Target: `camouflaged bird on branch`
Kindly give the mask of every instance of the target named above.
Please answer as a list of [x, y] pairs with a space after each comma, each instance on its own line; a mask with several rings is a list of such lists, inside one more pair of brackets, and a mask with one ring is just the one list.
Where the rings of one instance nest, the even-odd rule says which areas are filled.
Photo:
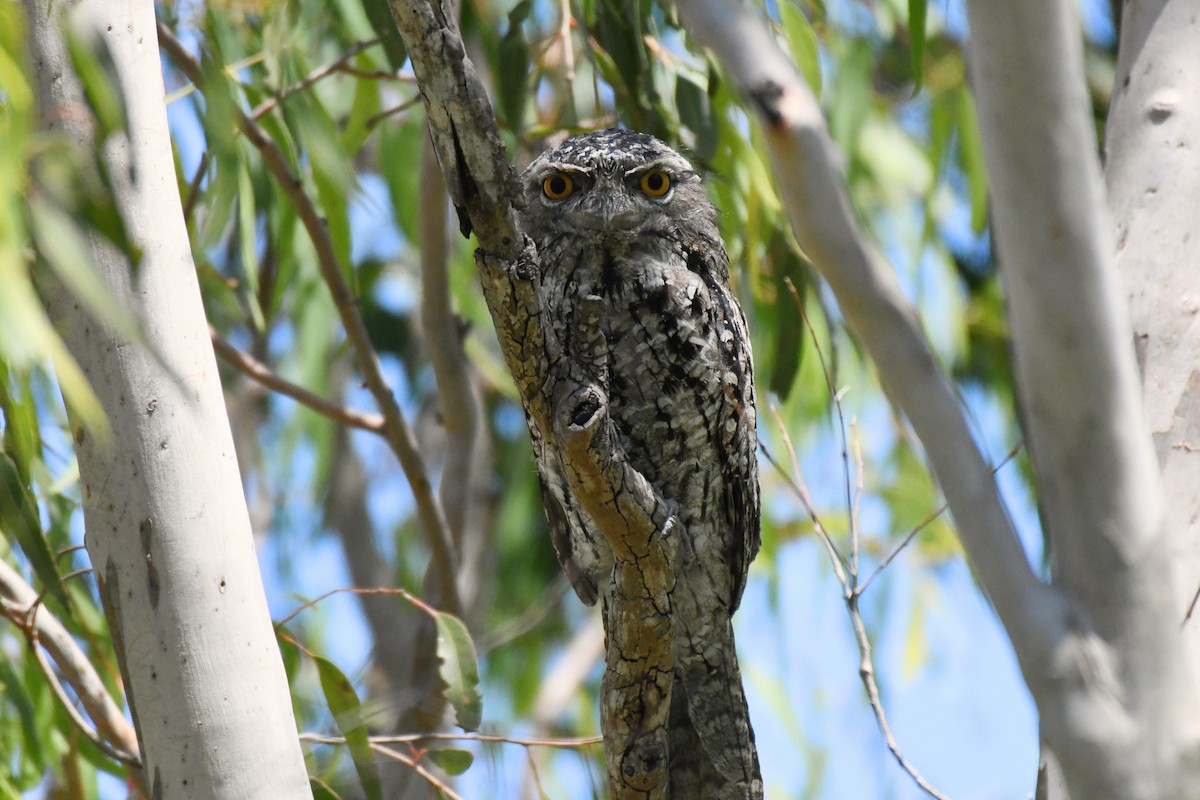
[[685, 158], [649, 135], [613, 129], [571, 138], [534, 161], [521, 178], [525, 204], [519, 223], [537, 247], [537, 264], [530, 256], [514, 264], [481, 252], [477, 260], [505, 355], [524, 399], [551, 534], [563, 568], [583, 603], [603, 602], [607, 667], [602, 686], [602, 720], [610, 783], [616, 797], [693, 798], [760, 798], [762, 783], [734, 646], [731, 618], [742, 596], [748, 567], [759, 547], [759, 500], [752, 368], [745, 319], [728, 283], [728, 260], [699, 177]]

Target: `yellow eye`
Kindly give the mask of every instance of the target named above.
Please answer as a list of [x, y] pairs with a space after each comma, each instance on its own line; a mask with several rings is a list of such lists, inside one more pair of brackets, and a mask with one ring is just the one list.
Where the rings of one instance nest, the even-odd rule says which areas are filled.
[[648, 196], [652, 198], [662, 198], [668, 193], [671, 187], [670, 178], [666, 172], [661, 170], [653, 170], [644, 174], [640, 179], [639, 184], [642, 191]]
[[575, 186], [573, 181], [568, 175], [561, 173], [555, 173], [546, 178], [543, 182], [543, 190], [547, 198], [556, 201], [564, 200], [574, 192]]

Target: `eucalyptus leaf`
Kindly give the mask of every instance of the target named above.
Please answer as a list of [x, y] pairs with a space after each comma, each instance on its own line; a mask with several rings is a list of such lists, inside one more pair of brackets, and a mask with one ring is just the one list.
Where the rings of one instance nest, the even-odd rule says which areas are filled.
[[369, 740], [369, 734], [365, 724], [362, 705], [352, 684], [342, 671], [331, 661], [321, 656], [314, 656], [323, 693], [336, 724], [344, 737], [367, 800], [383, 800], [379, 771]]
[[59, 601], [65, 610], [71, 607], [57, 568], [55, 558], [43, 533], [36, 504], [26, 485], [21, 481], [21, 473], [13, 459], [6, 453], [0, 453], [0, 527], [11, 542], [17, 544], [28, 559], [43, 588]]
[[441, 677], [447, 686], [446, 697], [454, 709], [458, 725], [466, 731], [477, 731], [482, 721], [482, 696], [479, 690], [479, 676], [474, 645], [465, 625], [458, 618], [443, 612], [434, 612], [437, 629], [437, 653], [441, 661]]
[[474, 756], [471, 752], [461, 749], [446, 748], [430, 750], [426, 756], [435, 764], [449, 774], [457, 776], [465, 773], [474, 761]]

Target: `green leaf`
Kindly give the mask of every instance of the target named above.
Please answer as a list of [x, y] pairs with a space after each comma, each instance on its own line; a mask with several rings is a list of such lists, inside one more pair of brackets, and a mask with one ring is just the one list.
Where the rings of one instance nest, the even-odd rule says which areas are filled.
[[95, 116], [97, 124], [97, 145], [103, 143], [112, 133], [127, 130], [127, 116], [116, 68], [105, 40], [98, 35], [86, 37], [67, 24], [65, 42], [75, 73], [81, 82], [85, 97]]
[[36, 192], [27, 198], [31, 224], [38, 250], [58, 277], [89, 312], [128, 342], [141, 342], [142, 336], [136, 318], [125, 310], [96, 272], [84, 234], [65, 212]]
[[366, 796], [370, 800], [383, 800], [379, 772], [373, 752], [370, 747], [368, 732], [365, 726], [360, 700], [350, 681], [338, 667], [327, 659], [314, 655], [321, 685], [326, 701], [338, 727], [345, 739]]
[[873, 97], [872, 76], [876, 61], [875, 54], [870, 43], [863, 40], [853, 40], [842, 55], [828, 95], [830, 100], [829, 123], [831, 133], [844, 152], [852, 155], [855, 151], [859, 133], [869, 113]]
[[55, 558], [43, 534], [35, 501], [22, 481], [16, 464], [7, 453], [0, 453], [0, 527], [11, 541], [15, 541], [29, 560], [40, 581], [66, 609], [71, 607], [56, 566]]
[[434, 612], [437, 628], [437, 653], [441, 661], [441, 676], [447, 686], [446, 697], [455, 710], [458, 725], [468, 731], [477, 730], [482, 720], [482, 697], [478, 689], [479, 679], [475, 649], [466, 626], [454, 616], [443, 612]]
[[258, 237], [256, 221], [257, 217], [253, 185], [248, 168], [244, 160], [240, 160], [238, 166], [238, 190], [237, 194], [238, 222], [238, 239], [246, 291], [245, 298], [252, 322], [256, 330], [261, 331], [266, 327], [260, 301], [259, 282]]
[[700, 163], [710, 163], [718, 144], [717, 135], [717, 126], [708, 94], [702, 86], [682, 72], [676, 75], [675, 100], [681, 122], [695, 134], [694, 156]]
[[[772, 237], [767, 250], [767, 256], [777, 275], [777, 292], [775, 330], [776, 338], [769, 387], [784, 402], [790, 393], [800, 368], [804, 344], [807, 338], [807, 332], [799, 304], [804, 302], [808, 282], [804, 263], [783, 234], [777, 231]], [[798, 301], [787, 287], [785, 279], [790, 279], [799, 297]]]
[[[372, 130], [368, 125], [370, 119], [381, 112], [380, 95], [376, 81], [360, 80], [354, 82], [355, 89], [350, 111], [340, 135], [342, 147], [346, 153], [353, 154], [360, 150]], [[361, 53], [357, 60], [357, 66], [368, 69], [371, 60]]]
[[314, 776], [310, 775], [309, 780], [313, 796], [313, 800], [341, 800], [340, 796], [325, 782]]
[[971, 93], [964, 87], [958, 91], [957, 116], [958, 140], [964, 170], [966, 174], [970, 196], [971, 208], [971, 225], [974, 233], [982, 233], [987, 223], [988, 182], [975, 106]]
[[37, 409], [31, 390], [28, 374], [18, 375], [0, 367], [0, 411], [3, 415], [4, 431], [0, 449], [11, 455], [19, 471], [21, 481], [25, 486], [32, 483], [29, 468], [33, 460], [40, 450], [40, 433], [37, 418]]
[[9, 661], [0, 659], [0, 690], [8, 704], [16, 708], [19, 717], [22, 736], [22, 754], [40, 768], [45, 768], [45, 759], [42, 738], [39, 731], [33, 702], [15, 669]]
[[461, 749], [447, 748], [431, 750], [427, 754], [428, 758], [450, 775], [461, 775], [472, 765], [474, 758], [473, 753]]
[[0, 773], [0, 800], [22, 800], [22, 794], [12, 784], [6, 776]]
[[513, 132], [519, 134], [523, 124], [525, 103], [528, 93], [530, 69], [529, 48], [522, 29], [522, 23], [529, 14], [531, 6], [530, 0], [522, 0], [513, 7], [508, 16], [508, 28], [499, 43], [497, 79], [497, 97], [499, 109]]
[[929, 113], [929, 152], [928, 159], [934, 170], [932, 184], [935, 188], [939, 184], [945, 170], [947, 150], [954, 128], [954, 119], [956, 114], [957, 96], [955, 92], [936, 92], [931, 99]]
[[418, 170], [414, 166], [414, 154], [419, 153], [427, 133], [423, 114], [409, 114], [401, 123], [381, 126], [379, 162], [388, 188], [396, 221], [408, 241], [418, 241], [417, 218], [417, 206], [420, 201], [418, 189]]
[[363, 8], [372, 27], [380, 39], [392, 70], [400, 70], [407, 59], [407, 54], [405, 46], [391, 13], [387, 0], [362, 0]]
[[782, 23], [794, 61], [815, 94], [820, 95], [821, 89], [820, 56], [819, 46], [816, 34], [807, 18], [792, 0], [784, 0], [779, 6]]
[[289, 685], [294, 683], [302, 662], [303, 654], [292, 639], [286, 636], [278, 636], [276, 637]]
[[912, 61], [913, 75], [915, 83], [914, 94], [921, 88], [923, 81], [923, 74], [926, 34], [927, 0], [908, 0], [910, 49]]

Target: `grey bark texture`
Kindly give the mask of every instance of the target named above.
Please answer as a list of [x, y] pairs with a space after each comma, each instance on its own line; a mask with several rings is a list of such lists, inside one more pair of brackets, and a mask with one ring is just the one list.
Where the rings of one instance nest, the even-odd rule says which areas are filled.
[[[94, 267], [124, 312], [137, 321], [143, 340], [129, 342], [97, 322], [62, 288], [49, 288], [45, 301], [58, 330], [92, 386], [112, 429], [108, 435], [73, 424], [83, 495], [87, 547], [100, 588], [138, 734], [148, 792], [153, 798], [291, 798], [311, 796], [286, 680], [260, 578], [230, 429], [183, 219], [167, 127], [153, 5], [149, 0], [94, 1], [66, 6], [86, 44], [106, 49], [127, 115], [127, 130], [109, 137], [101, 154], [124, 222], [143, 253], [137, 266], [98, 235], [89, 240]], [[95, 148], [92, 119], [63, 48], [63, 3], [25, 0], [43, 126], [52, 135], [65, 136], [89, 161]]]

